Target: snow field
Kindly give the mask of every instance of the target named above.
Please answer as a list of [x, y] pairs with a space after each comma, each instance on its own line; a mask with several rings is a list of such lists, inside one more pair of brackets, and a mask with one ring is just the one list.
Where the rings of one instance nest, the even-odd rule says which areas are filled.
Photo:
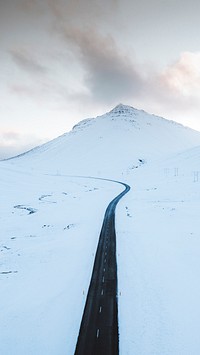
[[[31, 177], [15, 171], [4, 173], [1, 169], [1, 194], [4, 205], [1, 216], [0, 267], [0, 281], [1, 285], [0, 306], [1, 319], [0, 324], [0, 353], [5, 355], [28, 354], [73, 354], [75, 347], [93, 265], [97, 245], [104, 213], [109, 201], [123, 189], [120, 185], [98, 180], [71, 178], [59, 176], [41, 176], [36, 174]], [[31, 213], [26, 208], [34, 208], [35, 213]], [[18, 182], [17, 187], [13, 185], [13, 179]], [[14, 206], [21, 206], [15, 209]]]
[[200, 199], [200, 171], [199, 167], [200, 149], [200, 133], [163, 119], [120, 104], [109, 113], [99, 117], [81, 122], [70, 132], [17, 158], [0, 163], [1, 225], [0, 254], [0, 354], [7, 355], [71, 355], [74, 351], [92, 270], [97, 244], [105, 210], [109, 202], [122, 190], [122, 186], [105, 181], [70, 177], [66, 175], [96, 176], [123, 181], [131, 185], [131, 191], [120, 201], [116, 212], [120, 351], [120, 355], [200, 355], [199, 329], [200, 325], [200, 292], [199, 281], [200, 259], [199, 205]]
[[[128, 355], [134, 354], [147, 355], [145, 354], [196, 355], [200, 354], [200, 343], [198, 331], [200, 324], [200, 308], [199, 304], [200, 294], [199, 276], [200, 264], [200, 237], [199, 224], [200, 182], [195, 183], [187, 176], [166, 176], [163, 167], [164, 163], [156, 168], [144, 168], [130, 178], [133, 188], [120, 204], [117, 213], [116, 227], [117, 231], [118, 269], [120, 348], [120, 353]], [[187, 165], [187, 171], [191, 168]]]

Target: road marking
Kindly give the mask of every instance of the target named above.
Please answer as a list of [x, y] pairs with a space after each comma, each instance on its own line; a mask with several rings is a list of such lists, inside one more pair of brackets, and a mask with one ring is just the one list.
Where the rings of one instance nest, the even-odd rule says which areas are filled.
[[105, 267], [103, 271], [105, 272], [106, 271]]
[[100, 306], [99, 311], [100, 314], [102, 311], [102, 306]]
[[105, 294], [104, 293], [103, 289], [102, 288], [101, 295]]
[[98, 328], [97, 331], [96, 335], [97, 339], [99, 336], [99, 332], [100, 332]]
[[104, 277], [104, 275], [102, 280], [103, 284], [105, 279]]
[[106, 263], [106, 259], [105, 257], [104, 263]]
[[107, 254], [107, 252], [105, 252], [105, 257]]

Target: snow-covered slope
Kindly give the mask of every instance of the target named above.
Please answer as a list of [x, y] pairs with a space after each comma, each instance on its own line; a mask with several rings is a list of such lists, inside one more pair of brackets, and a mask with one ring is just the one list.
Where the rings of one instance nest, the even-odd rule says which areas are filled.
[[1, 227], [0, 252], [0, 354], [7, 355], [70, 355], [74, 352], [103, 217], [108, 202], [121, 191], [122, 187], [112, 182], [79, 177], [72, 175], [100, 176], [128, 182], [132, 190], [120, 202], [116, 212], [120, 354], [121, 355], [189, 355], [200, 355], [199, 329], [200, 325], [200, 292], [199, 281], [200, 259], [199, 209], [200, 203], [200, 133], [172, 122], [120, 104], [110, 112], [102, 116], [80, 122], [71, 132], [20, 156], [0, 163]]
[[77, 174], [94, 175], [112, 177], [120, 176], [126, 170], [138, 165], [141, 161], [150, 162], [168, 157], [175, 153], [185, 150], [200, 144], [200, 133], [176, 123], [121, 104], [108, 113], [102, 116], [96, 118], [84, 120], [75, 126], [72, 131], [13, 160], [11, 162], [19, 165], [49, 172], [49, 171], [70, 174]]
[[118, 261], [119, 289], [121, 296], [119, 300], [120, 342], [121, 354], [137, 354], [196, 355], [200, 354], [200, 342], [198, 330], [200, 326], [200, 288], [199, 284], [200, 256], [200, 240], [199, 221], [200, 199], [200, 148], [197, 147], [176, 155], [172, 158], [163, 161], [158, 164], [147, 165], [131, 172], [128, 179], [132, 187], [130, 194], [120, 204], [117, 215]]

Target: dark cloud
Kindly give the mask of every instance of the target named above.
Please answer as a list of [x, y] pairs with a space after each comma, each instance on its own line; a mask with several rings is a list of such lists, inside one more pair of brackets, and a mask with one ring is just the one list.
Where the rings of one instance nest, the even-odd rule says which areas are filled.
[[[107, 104], [138, 96], [143, 88], [144, 81], [137, 66], [121, 49], [117, 44], [112, 35], [103, 33], [102, 29], [110, 17], [118, 7], [118, 0], [99, 1], [94, 0], [91, 5], [91, 0], [44, 0], [42, 8], [39, 0], [18, 0], [18, 8], [34, 16], [38, 15], [36, 11], [45, 7], [49, 18], [49, 28], [45, 30], [52, 30], [51, 34], [63, 41], [58, 45], [63, 47], [63, 51], [60, 56], [64, 56], [65, 48], [71, 53], [73, 58], [79, 65], [83, 73], [83, 85], [85, 89], [82, 93], [78, 92], [71, 96], [76, 96], [79, 101], [82, 95], [83, 102], [87, 98], [98, 103], [107, 103]], [[37, 82], [37, 91], [34, 84], [28, 85], [22, 82], [11, 85], [11, 90], [19, 95], [26, 95], [37, 100], [38, 93], [42, 91], [44, 96], [52, 93], [51, 87], [58, 93], [57, 97], [63, 95], [63, 99], [66, 100], [66, 96], [69, 91], [68, 83], [56, 83], [52, 86], [52, 80], [46, 67], [36, 58], [41, 54], [33, 55], [26, 45], [24, 48], [17, 47], [10, 50], [10, 54], [14, 62], [22, 69], [32, 75], [33, 80], [37, 74], [37, 79], [42, 75], [46, 75], [42, 82]], [[68, 62], [66, 67], [60, 66], [60, 72], [70, 71], [70, 65]], [[50, 70], [53, 71], [55, 62], [50, 64]], [[49, 58], [44, 57], [43, 62], [49, 63]], [[48, 46], [51, 48], [51, 41]]]
[[143, 85], [143, 79], [136, 67], [130, 60], [129, 58], [120, 51], [113, 39], [109, 36], [104, 37], [94, 31], [81, 31], [78, 29], [66, 28], [63, 28], [63, 33], [66, 39], [74, 46], [80, 61], [85, 71], [85, 83], [90, 92], [92, 99], [103, 101], [110, 102], [114, 99], [118, 100], [135, 95], [139, 95]]
[[11, 49], [9, 52], [13, 61], [22, 69], [32, 74], [45, 74], [46, 72], [47, 71], [45, 66], [39, 63], [32, 53], [29, 53], [26, 49], [14, 48], [16, 49]]
[[[83, 27], [92, 24], [99, 27], [102, 24], [102, 21], [105, 22], [109, 19], [111, 19], [111, 14], [118, 8], [119, 0], [92, 0], [94, 1], [88, 0], [56, 0], [58, 1], [52, 0], [47, 0], [47, 4], [54, 15], [59, 21], [66, 21], [72, 25], [78, 25]], [[96, 23], [97, 20], [101, 22]]]
[[[43, 9], [44, 11], [44, 7], [42, 6], [42, 2], [39, 0], [18, 0], [17, 4], [16, 5], [19, 10], [25, 12], [26, 14], [35, 15], [37, 16], [42, 14], [42, 15], [44, 14]], [[11, 0], [6, 0], [9, 1]]]
[[[61, 1], [56, 2], [51, 0], [47, 0], [54, 16], [54, 30], [64, 41], [63, 45], [69, 48], [73, 54], [76, 61], [78, 61], [84, 73], [84, 84], [88, 92], [89, 99], [99, 102], [111, 103], [115, 100], [121, 101], [125, 98], [135, 96], [139, 94], [143, 85], [143, 78], [134, 64], [128, 57], [117, 45], [111, 34], [102, 33], [100, 28], [104, 22], [106, 17], [111, 14], [111, 10], [117, 8], [117, 1], [110, 1], [104, 2], [94, 1], [91, 6], [91, 1], [70, 1], [66, 4]], [[80, 99], [81, 93], [78, 93], [76, 98]], [[86, 97], [84, 92], [83, 97]]]

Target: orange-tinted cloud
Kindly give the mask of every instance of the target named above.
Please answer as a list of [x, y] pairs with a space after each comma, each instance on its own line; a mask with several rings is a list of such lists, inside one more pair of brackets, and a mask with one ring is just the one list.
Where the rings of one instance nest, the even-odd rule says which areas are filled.
[[181, 54], [181, 55], [178, 61], [170, 66], [166, 69], [160, 74], [160, 80], [163, 85], [173, 91], [174, 93], [185, 96], [200, 96], [200, 52], [193, 53], [191, 52], [185, 52]]

